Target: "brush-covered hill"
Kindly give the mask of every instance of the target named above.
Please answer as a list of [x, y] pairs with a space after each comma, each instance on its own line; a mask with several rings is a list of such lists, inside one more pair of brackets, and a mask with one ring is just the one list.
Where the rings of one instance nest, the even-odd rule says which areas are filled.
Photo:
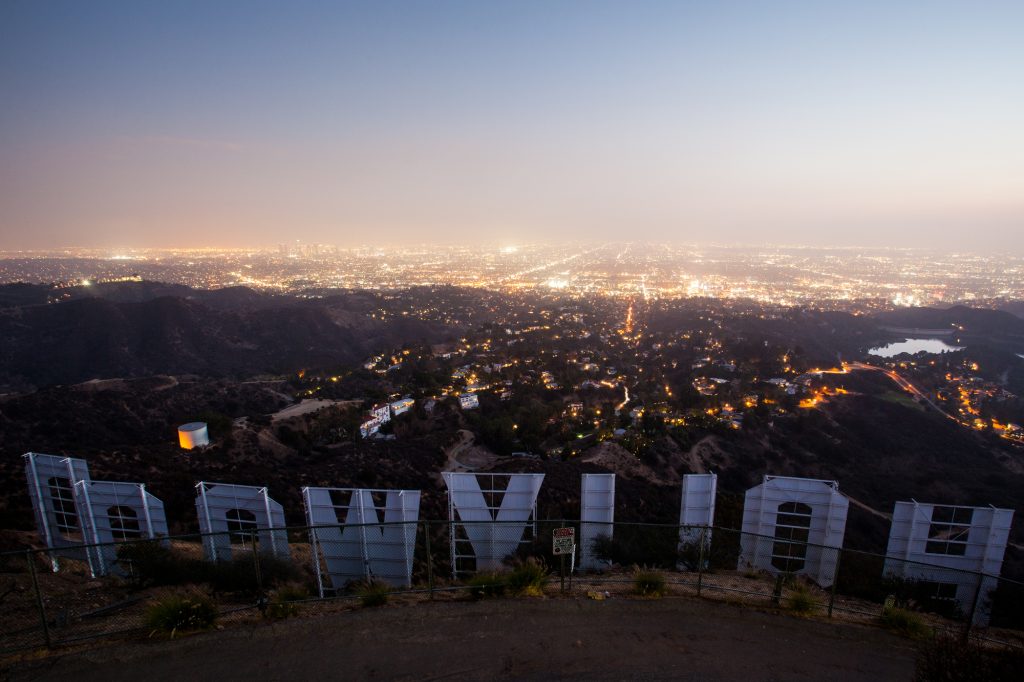
[[[436, 343], [458, 333], [451, 327], [404, 317], [381, 320], [371, 316], [376, 298], [363, 294], [339, 294], [317, 299], [265, 295], [242, 288], [198, 292], [181, 286], [146, 283], [124, 283], [98, 290], [99, 295], [78, 295], [59, 303], [30, 303], [0, 307], [0, 386], [12, 390], [101, 379], [168, 374], [192, 374], [210, 377], [241, 377], [292, 372], [307, 366], [324, 367], [356, 363], [368, 354], [400, 343]], [[34, 285], [10, 285], [0, 288], [0, 300], [36, 300]]]
[[[441, 472], [456, 429], [466, 427], [457, 408], [443, 403], [431, 417], [409, 413], [395, 420], [396, 441], [363, 441], [353, 433], [360, 406], [347, 403], [278, 421], [267, 416], [287, 404], [283, 384], [171, 379], [166, 377], [49, 388], [32, 394], [0, 398], [0, 527], [30, 529], [32, 521], [20, 455], [29, 450], [82, 457], [89, 461], [94, 479], [141, 481], [165, 501], [174, 532], [195, 532], [194, 483], [207, 480], [266, 486], [284, 506], [290, 523], [302, 524], [301, 486], [417, 488], [423, 492], [422, 519], [444, 519], [447, 514]], [[544, 473], [546, 477], [538, 503], [540, 518], [578, 518], [580, 473], [617, 473], [616, 519], [673, 524], [678, 519], [679, 477], [686, 473], [717, 472], [720, 492], [717, 524], [738, 528], [744, 492], [767, 473], [839, 480], [842, 491], [878, 513], [851, 506], [847, 546], [883, 553], [888, 532], [887, 515], [897, 500], [1002, 506], [1024, 512], [1024, 464], [1019, 447], [962, 427], [936, 413], [893, 399], [883, 377], [868, 374], [844, 377], [852, 392], [786, 418], [753, 419], [741, 430], [674, 429], [655, 434], [643, 452], [633, 454], [609, 440], [569, 460], [498, 458], [483, 471]], [[215, 445], [205, 452], [185, 453], [176, 447], [174, 426], [197, 415], [210, 422]], [[1006, 575], [1024, 575], [1024, 557], [1012, 546], [1007, 554]], [[1024, 544], [1021, 524], [1015, 524], [1012, 541]]]

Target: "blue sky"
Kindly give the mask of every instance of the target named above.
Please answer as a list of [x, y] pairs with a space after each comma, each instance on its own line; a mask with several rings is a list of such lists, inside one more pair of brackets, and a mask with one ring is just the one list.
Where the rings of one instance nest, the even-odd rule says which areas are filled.
[[5, 0], [0, 12], [0, 248], [46, 248], [63, 245], [108, 246], [261, 245], [291, 239], [341, 244], [579, 239], [633, 239], [829, 245], [929, 244], [954, 249], [1024, 251], [1024, 2], [356, 2], [64, 2]]

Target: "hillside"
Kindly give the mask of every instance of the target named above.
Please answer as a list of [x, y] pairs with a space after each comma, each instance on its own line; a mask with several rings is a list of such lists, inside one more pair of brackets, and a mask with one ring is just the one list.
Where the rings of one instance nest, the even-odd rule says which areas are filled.
[[[445, 405], [431, 419], [409, 414], [396, 421], [396, 441], [363, 441], [352, 433], [359, 409], [338, 407], [274, 422], [266, 416], [286, 404], [279, 385], [155, 378], [86, 384], [70, 390], [57, 388], [0, 400], [0, 526], [29, 529], [32, 523], [19, 455], [28, 450], [78, 456], [89, 460], [94, 478], [142, 481], [165, 502], [174, 532], [193, 532], [196, 527], [193, 486], [199, 479], [268, 486], [294, 525], [303, 523], [300, 489], [303, 485], [422, 489], [422, 518], [446, 518], [445, 490], [438, 473], [446, 460], [442, 450], [451, 442], [451, 420], [460, 416]], [[737, 431], [664, 433], [638, 458], [610, 442], [568, 461], [501, 458], [487, 470], [547, 474], [538, 504], [540, 518], [578, 518], [580, 473], [617, 472], [617, 515], [618, 520], [674, 523], [678, 517], [679, 477], [686, 472], [716, 471], [719, 476], [718, 524], [738, 528], [743, 492], [767, 473], [837, 479], [845, 493], [884, 514], [890, 512], [896, 499], [1022, 507], [1024, 464], [1017, 450], [934, 415], [887, 400], [882, 379], [861, 376], [858, 393], [816, 409]], [[848, 525], [847, 546], [883, 552], [889, 526], [880, 518], [854, 507]], [[176, 448], [174, 426], [197, 415], [212, 423], [215, 446], [203, 453], [188, 454]], [[1024, 574], [1024, 558], [1013, 548], [1007, 553], [1007, 574]], [[1018, 523], [1013, 540], [1024, 540]]]
[[[1024, 509], [1024, 458], [1019, 445], [994, 431], [956, 422], [912, 400], [881, 372], [828, 373], [811, 378], [814, 367], [830, 367], [889, 335], [882, 325], [937, 325], [954, 318], [1004, 339], [1015, 329], [998, 310], [910, 310], [871, 316], [734, 302], [723, 306], [707, 300], [652, 302], [649, 306], [608, 299], [579, 300], [541, 293], [513, 295], [449, 287], [390, 292], [309, 291], [301, 296], [268, 295], [239, 288], [203, 292], [141, 281], [78, 288], [62, 303], [33, 304], [41, 289], [25, 285], [0, 287], [0, 383], [0, 527], [30, 529], [32, 522], [19, 456], [28, 451], [73, 455], [90, 461], [95, 478], [144, 482], [165, 501], [174, 533], [196, 530], [192, 488], [200, 479], [269, 486], [292, 524], [302, 524], [302, 485], [422, 489], [422, 519], [447, 517], [441, 471], [461, 430], [472, 431], [483, 471], [532, 471], [547, 475], [537, 506], [542, 519], [578, 517], [581, 472], [616, 472], [618, 520], [673, 523], [678, 519], [679, 481], [684, 473], [714, 471], [719, 475], [718, 524], [738, 528], [744, 492], [768, 474], [834, 479], [860, 504], [851, 509], [846, 546], [884, 552], [888, 529], [884, 516], [898, 499]], [[935, 397], [955, 375], [978, 372], [957, 385], [986, 393], [979, 409], [1016, 424], [1021, 404], [1012, 394], [1024, 374], [1024, 361], [979, 342], [961, 353], [903, 363], [899, 370]], [[357, 430], [371, 403], [402, 394], [417, 398], [416, 408], [388, 425], [396, 440], [363, 441]], [[196, 419], [210, 423], [214, 446], [202, 453], [186, 454], [176, 447], [175, 426]], [[270, 416], [311, 395], [331, 406], [315, 413]], [[477, 382], [480, 408], [463, 412], [455, 396]], [[1024, 575], [1024, 558], [1013, 548], [1007, 553], [1007, 575]], [[641, 333], [629, 337], [620, 328], [628, 307]], [[694, 385], [717, 376], [711, 394], [699, 394]], [[767, 380], [782, 375], [792, 380], [791, 393]], [[1024, 544], [1024, 524], [1016, 523], [1012, 541]], [[801, 405], [810, 393], [828, 398]], [[535, 453], [535, 458], [510, 457], [516, 451]], [[381, 355], [368, 369], [362, 361]]]
[[[263, 374], [285, 374], [308, 366], [320, 367], [353, 364], [378, 349], [406, 342], [432, 343], [450, 338], [457, 329], [402, 317], [385, 321], [372, 318], [373, 296], [337, 295], [322, 299], [265, 296], [245, 289], [198, 292], [179, 287], [142, 283], [108, 288], [106, 296], [75, 297], [59, 304], [17, 305], [0, 309], [0, 391], [110, 378], [147, 376], [155, 374], [191, 374], [215, 377], [248, 377]], [[27, 285], [4, 286], [6, 299], [15, 298]], [[179, 295], [163, 295], [170, 290]]]
[[956, 329], [970, 334], [996, 336], [1006, 335], [1016, 337], [1024, 337], [1024, 319], [1004, 310], [995, 310], [976, 308], [960, 305], [947, 308], [903, 308], [887, 312], [878, 313], [874, 316], [880, 324], [892, 327], [930, 329]]

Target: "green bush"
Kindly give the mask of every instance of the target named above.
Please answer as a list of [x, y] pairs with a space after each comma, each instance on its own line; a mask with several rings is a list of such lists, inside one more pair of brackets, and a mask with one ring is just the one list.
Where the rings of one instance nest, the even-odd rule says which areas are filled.
[[307, 588], [300, 584], [289, 584], [278, 589], [272, 594], [267, 606], [266, 617], [273, 619], [282, 619], [297, 615], [299, 610], [296, 602], [306, 599], [309, 595]]
[[932, 634], [932, 629], [928, 626], [920, 615], [906, 609], [894, 606], [885, 606], [880, 619], [881, 624], [890, 630], [911, 638], [918, 639], [925, 638]]
[[886, 595], [892, 595], [895, 599], [895, 605], [917, 611], [933, 613], [949, 619], [960, 620], [964, 617], [958, 601], [938, 598], [936, 594], [934, 584], [927, 581], [918, 580], [896, 576], [884, 576], [883, 585]]
[[786, 599], [786, 607], [797, 614], [808, 614], [814, 611], [818, 607], [811, 593], [805, 585], [797, 584], [790, 592]]
[[538, 559], [531, 557], [517, 564], [507, 576], [506, 580], [510, 592], [514, 595], [542, 596], [544, 584], [546, 580], [548, 572], [546, 565]]
[[301, 573], [291, 561], [263, 553], [259, 555], [259, 581], [257, 575], [254, 558], [251, 552], [239, 552], [230, 561], [210, 562], [196, 558], [183, 558], [158, 541], [126, 543], [118, 548], [118, 563], [142, 586], [180, 585], [208, 583], [214, 591], [253, 596], [264, 590], [301, 579]]
[[[157, 540], [141, 542], [135, 542], [120, 545], [117, 550], [117, 562], [140, 586], [157, 586], [183, 584], [193, 577], [182, 559], [175, 555], [170, 548], [165, 546]], [[201, 580], [191, 580], [191, 582], [204, 582]]]
[[258, 558], [259, 562], [259, 580], [257, 576], [255, 562], [251, 552], [236, 555], [232, 560], [212, 563], [205, 563], [206, 579], [214, 591], [251, 596], [258, 594], [263, 589], [269, 589], [275, 586], [297, 581], [301, 578], [301, 574], [291, 561], [261, 553]]
[[997, 589], [989, 595], [991, 605], [991, 617], [990, 626], [997, 627], [1024, 630], [1024, 585], [1004, 580], [999, 582]]
[[360, 585], [357, 589], [357, 593], [362, 607], [373, 607], [382, 606], [387, 603], [391, 589], [387, 583], [381, 581], [371, 580]]
[[1015, 682], [1021, 679], [1021, 672], [1024, 668], [1024, 650], [998, 647], [986, 647], [975, 641], [962, 642], [959, 638], [947, 635], [931, 638], [921, 646], [918, 656], [915, 677], [915, 682]]
[[687, 542], [681, 545], [678, 550], [678, 562], [681, 568], [688, 571], [696, 571], [701, 569], [701, 560], [703, 556], [704, 569], [708, 568], [710, 549], [709, 544], [698, 539], [691, 542]]
[[844, 595], [881, 603], [891, 594], [897, 594], [897, 587], [890, 578], [885, 575], [884, 564], [884, 557], [852, 551], [842, 553], [841, 562], [841, 569], [836, 576], [836, 591]]
[[145, 618], [146, 625], [153, 633], [160, 632], [169, 634], [173, 637], [176, 633], [208, 629], [215, 624], [218, 614], [216, 606], [209, 597], [199, 594], [171, 595], [158, 600], [148, 607]]
[[740, 556], [740, 532], [716, 528], [711, 533], [711, 542], [708, 548], [707, 563], [708, 570], [722, 570], [731, 571], [736, 569]]
[[494, 572], [475, 573], [467, 582], [469, 589], [469, 593], [473, 599], [480, 599], [486, 597], [499, 597], [504, 595], [507, 587], [507, 574]]
[[634, 574], [634, 593], [644, 597], [659, 598], [667, 594], [668, 589], [665, 577], [659, 572], [647, 570], [637, 570]]
[[594, 554], [598, 559], [611, 562], [620, 566], [637, 565], [653, 566], [670, 569], [675, 569], [679, 559], [679, 535], [677, 527], [634, 526], [623, 526], [617, 529], [614, 537], [602, 536], [596, 537], [592, 545]]

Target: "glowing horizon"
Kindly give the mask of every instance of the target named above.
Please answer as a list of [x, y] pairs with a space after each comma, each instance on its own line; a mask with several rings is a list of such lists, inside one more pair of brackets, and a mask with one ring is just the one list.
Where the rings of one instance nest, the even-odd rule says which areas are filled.
[[353, 248], [361, 244], [514, 244], [542, 241], [722, 242], [749, 245], [932, 247], [949, 251], [1024, 253], [1024, 89], [1017, 84], [1024, 67], [1024, 4], [1012, 2], [873, 3], [650, 2], [633, 8], [616, 3], [297, 3], [6, 3], [0, 17], [0, 250], [51, 250], [71, 243], [86, 248], [259, 248], [297, 240]]

